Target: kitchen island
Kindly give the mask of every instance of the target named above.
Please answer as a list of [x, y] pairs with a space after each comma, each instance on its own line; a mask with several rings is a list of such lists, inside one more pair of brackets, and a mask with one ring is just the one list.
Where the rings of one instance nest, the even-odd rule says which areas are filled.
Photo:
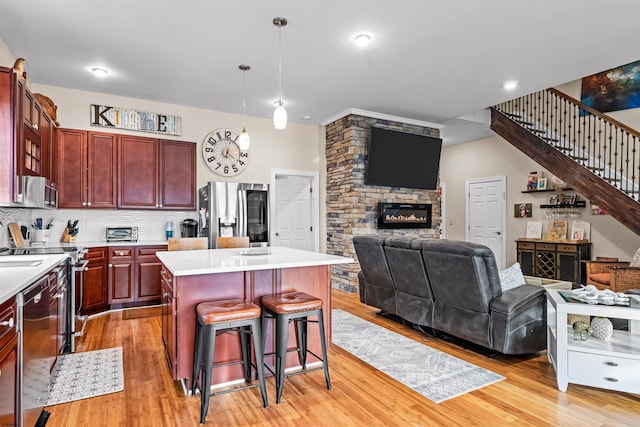
[[[354, 262], [351, 258], [281, 247], [268, 248], [222, 249], [158, 252], [157, 256], [162, 263], [162, 333], [169, 367], [174, 380], [183, 380], [185, 386], [190, 389], [192, 372], [196, 316], [195, 308], [198, 303], [205, 301], [238, 298], [259, 304], [261, 296], [291, 291], [302, 291], [322, 299], [324, 303], [324, 318], [327, 343], [331, 344], [331, 265]], [[236, 334], [223, 334], [216, 341], [215, 363], [241, 360], [239, 342]], [[215, 368], [212, 382], [217, 385], [243, 380], [241, 365], [232, 365]], [[321, 354], [317, 328], [309, 328], [309, 349], [317, 354]], [[265, 354], [274, 350], [274, 325], [269, 324]], [[287, 367], [294, 368], [300, 364], [294, 352], [287, 356]], [[289, 347], [295, 346], [295, 335], [291, 324]], [[272, 356], [264, 359], [269, 365], [273, 365]], [[310, 356], [310, 364], [316, 361]]]

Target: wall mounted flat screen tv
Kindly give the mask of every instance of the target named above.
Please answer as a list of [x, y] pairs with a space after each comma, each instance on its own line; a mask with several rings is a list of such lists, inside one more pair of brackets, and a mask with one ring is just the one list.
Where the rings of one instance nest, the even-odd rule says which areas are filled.
[[365, 178], [365, 184], [370, 185], [400, 187], [435, 190], [437, 186], [442, 140], [438, 138], [385, 129], [377, 127], [372, 127], [371, 132]]

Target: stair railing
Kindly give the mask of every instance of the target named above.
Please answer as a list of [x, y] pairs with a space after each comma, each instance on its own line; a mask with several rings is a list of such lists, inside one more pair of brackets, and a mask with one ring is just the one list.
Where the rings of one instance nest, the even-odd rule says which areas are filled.
[[551, 88], [498, 104], [495, 108], [577, 162], [632, 198], [640, 202], [640, 133], [626, 125], [555, 89]]

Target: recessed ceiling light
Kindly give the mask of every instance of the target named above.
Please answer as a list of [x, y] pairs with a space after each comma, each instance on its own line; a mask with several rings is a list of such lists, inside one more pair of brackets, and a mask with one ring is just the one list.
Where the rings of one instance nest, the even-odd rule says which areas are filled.
[[363, 33], [355, 36], [353, 40], [356, 45], [361, 46], [365, 46], [369, 44], [372, 40], [372, 39], [371, 35]]
[[310, 120], [311, 118], [311, 116], [309, 115], [304, 115], [303, 118], [303, 120]]
[[504, 83], [503, 88], [506, 90], [511, 90], [515, 89], [518, 85], [518, 82], [516, 81], [508, 81]]
[[110, 73], [106, 69], [98, 67], [93, 67], [91, 70], [92, 73], [97, 77], [105, 77]]

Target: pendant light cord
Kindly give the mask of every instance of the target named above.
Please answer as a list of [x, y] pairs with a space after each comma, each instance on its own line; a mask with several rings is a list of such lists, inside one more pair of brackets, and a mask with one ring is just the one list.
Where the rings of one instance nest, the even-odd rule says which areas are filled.
[[282, 103], [282, 64], [281, 43], [281, 35], [282, 25], [278, 25], [279, 31], [279, 101], [281, 105]]

